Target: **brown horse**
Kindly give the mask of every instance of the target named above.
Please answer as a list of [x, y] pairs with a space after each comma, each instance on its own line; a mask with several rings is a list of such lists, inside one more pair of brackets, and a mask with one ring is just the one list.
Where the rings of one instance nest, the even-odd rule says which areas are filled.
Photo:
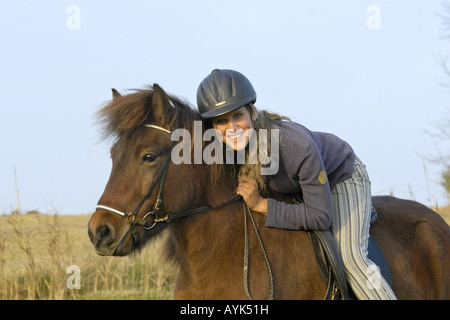
[[[114, 100], [99, 112], [107, 136], [115, 137], [111, 153], [113, 164], [109, 180], [88, 225], [88, 233], [98, 255], [126, 255], [141, 248], [164, 229], [168, 232], [165, 252], [179, 264], [179, 273], [176, 281], [174, 296], [178, 299], [247, 299], [246, 290], [256, 299], [268, 298], [272, 290], [274, 299], [323, 299], [327, 288], [320, 275], [311, 242], [307, 232], [282, 230], [265, 227], [265, 218], [257, 213], [253, 216], [262, 244], [250, 222], [244, 219], [245, 214], [242, 201], [232, 201], [237, 182], [231, 166], [225, 164], [217, 184], [211, 181], [212, 166], [205, 164], [176, 164], [170, 161], [171, 151], [176, 141], [172, 141], [170, 133], [177, 128], [183, 128], [192, 133], [194, 121], [200, 120], [199, 115], [187, 103], [166, 94], [156, 83], [151, 90], [140, 90], [122, 97], [115, 91]], [[394, 291], [399, 299], [450, 299], [450, 228], [438, 214], [417, 202], [402, 200], [391, 197], [373, 197], [373, 204], [378, 212], [378, 220], [372, 228], [371, 233], [383, 251], [390, 265]], [[243, 274], [245, 249], [244, 222], [248, 223], [248, 288]], [[199, 214], [194, 208], [203, 208]], [[267, 256], [261, 251], [261, 243]]]

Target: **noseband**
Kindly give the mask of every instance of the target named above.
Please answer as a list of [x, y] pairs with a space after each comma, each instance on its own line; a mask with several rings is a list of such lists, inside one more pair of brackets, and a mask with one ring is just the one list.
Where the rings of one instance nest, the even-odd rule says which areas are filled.
[[[133, 211], [126, 213], [109, 206], [103, 205], [97, 205], [96, 208], [117, 214], [123, 217], [129, 223], [130, 227], [128, 232], [121, 240], [119, 245], [122, 245], [129, 231], [133, 234], [133, 239], [135, 242], [139, 239], [135, 228], [136, 224], [141, 226], [146, 230], [152, 230], [158, 222], [167, 222], [184, 217], [214, 209], [220, 208], [243, 198], [239, 195], [235, 195], [223, 203], [215, 207], [209, 206], [205, 206], [172, 214], [167, 214], [163, 217], [159, 218], [158, 213], [163, 203], [162, 199], [163, 195], [167, 172], [171, 157], [171, 153], [170, 151], [161, 169], [156, 178], [146, 194], [141, 199]], [[136, 221], [136, 216], [146, 200], [148, 199], [159, 182], [160, 182], [158, 196], [151, 210], [143, 216], [142, 221]], [[145, 127], [157, 129], [171, 135], [172, 131], [166, 129], [155, 125], [147, 124]], [[153, 221], [148, 227], [146, 218], [153, 215]]]
[[[134, 241], [137, 242], [137, 233], [135, 227], [136, 223], [137, 224], [148, 230], [152, 229], [157, 223], [163, 221], [167, 221], [167, 216], [162, 218], [157, 218], [157, 213], [160, 209], [163, 202], [162, 200], [163, 192], [167, 175], [167, 171], [168, 167], [171, 157], [171, 153], [170, 151], [162, 167], [153, 183], [150, 187], [148, 191], [141, 199], [133, 211], [126, 213], [106, 205], [97, 205], [95, 209], [100, 209], [108, 211], [117, 214], [121, 216], [126, 220], [127, 220], [130, 226], [129, 232], [131, 232], [133, 236]], [[135, 220], [138, 213], [144, 203], [150, 196], [158, 183], [159, 181], [160, 185], [158, 194], [157, 199], [151, 210], [145, 214], [141, 221], [137, 221]], [[146, 127], [153, 128], [171, 134], [172, 131], [166, 129], [155, 125], [148, 124], [144, 126]], [[153, 223], [148, 227], [146, 219], [149, 216], [153, 216]]]

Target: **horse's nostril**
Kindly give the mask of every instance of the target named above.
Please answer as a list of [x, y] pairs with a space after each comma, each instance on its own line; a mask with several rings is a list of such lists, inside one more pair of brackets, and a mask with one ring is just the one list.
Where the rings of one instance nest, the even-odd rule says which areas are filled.
[[105, 237], [109, 234], [110, 234], [110, 230], [108, 226], [104, 225], [103, 225], [99, 227], [97, 231], [97, 237], [99, 240]]
[[106, 244], [110, 244], [114, 239], [114, 231], [112, 227], [109, 224], [105, 223], [103, 224], [97, 228], [96, 233], [96, 237], [100, 244], [101, 243]]

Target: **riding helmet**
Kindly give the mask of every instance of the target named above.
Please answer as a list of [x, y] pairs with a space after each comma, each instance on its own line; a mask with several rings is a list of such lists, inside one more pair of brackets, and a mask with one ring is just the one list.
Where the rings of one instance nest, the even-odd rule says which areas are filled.
[[256, 93], [250, 81], [242, 74], [234, 70], [218, 69], [214, 69], [200, 84], [197, 91], [197, 104], [200, 114], [203, 119], [213, 118], [235, 110], [250, 103], [254, 103], [256, 100]]

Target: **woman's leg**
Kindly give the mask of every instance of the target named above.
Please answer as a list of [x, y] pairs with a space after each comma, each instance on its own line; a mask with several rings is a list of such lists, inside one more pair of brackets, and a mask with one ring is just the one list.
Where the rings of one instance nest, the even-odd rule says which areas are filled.
[[347, 279], [351, 287], [357, 298], [361, 300], [396, 299], [396, 297], [389, 285], [382, 276], [377, 266], [367, 257], [371, 210], [372, 205], [370, 183], [365, 165], [356, 157], [354, 166], [355, 170], [352, 177], [336, 185], [331, 192], [333, 204], [333, 214], [332, 231], [335, 238], [342, 257]]

